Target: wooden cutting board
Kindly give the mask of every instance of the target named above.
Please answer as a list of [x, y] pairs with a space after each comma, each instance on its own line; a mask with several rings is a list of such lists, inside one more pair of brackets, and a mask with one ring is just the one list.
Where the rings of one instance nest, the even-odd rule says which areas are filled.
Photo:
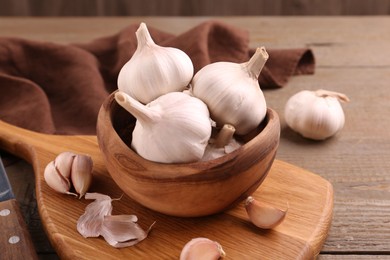
[[108, 174], [98, 147], [96, 136], [61, 136], [36, 133], [0, 121], [0, 148], [18, 156], [31, 163], [35, 171], [36, 194], [41, 220], [51, 242], [61, 259], [178, 259], [182, 248], [190, 239], [197, 237], [205, 237], [219, 242], [223, 247], [227, 255], [227, 259], [312, 259], [317, 256], [325, 240], [332, 220], [333, 202], [333, 189], [331, 183], [319, 176], [308, 171], [278, 160], [275, 161], [265, 181], [253, 195], [257, 199], [271, 203], [282, 208], [289, 208], [284, 222], [272, 230], [261, 230], [249, 223], [242, 204], [224, 213], [202, 218], [184, 218], [172, 217], [152, 211], [141, 206], [126, 196], [113, 203], [113, 214], [134, 214], [138, 216], [138, 223], [145, 229], [155, 221], [156, 223], [148, 237], [140, 243], [132, 247], [117, 249], [110, 246], [101, 238], [84, 238], [76, 231], [76, 222], [83, 213], [85, 208], [91, 201], [57, 193], [48, 187], [44, 181], [43, 176], [44, 167], [60, 153], [66, 151], [89, 154], [93, 158], [94, 164], [93, 175], [94, 177], [90, 192], [99, 192], [117, 198], [123, 196], [122, 192]]

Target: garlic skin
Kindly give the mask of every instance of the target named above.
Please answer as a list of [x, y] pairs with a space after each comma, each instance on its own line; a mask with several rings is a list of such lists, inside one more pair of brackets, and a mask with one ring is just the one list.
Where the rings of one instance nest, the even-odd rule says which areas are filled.
[[334, 135], [343, 128], [345, 121], [344, 112], [340, 103], [349, 101], [348, 97], [341, 93], [334, 92], [320, 89], [316, 91], [303, 90], [290, 97], [286, 104], [284, 112], [285, 121], [290, 128], [300, 134], [304, 137], [315, 140], [324, 140]]
[[151, 161], [165, 163], [185, 163], [198, 161], [202, 158], [211, 134], [211, 122], [209, 119], [209, 112], [206, 105], [200, 100], [182, 92], [171, 92], [161, 96], [147, 105], [144, 105], [125, 93], [119, 91], [115, 93], [115, 98], [117, 102], [137, 119], [135, 127], [132, 134], [132, 141], [131, 146], [140, 156]]
[[135, 52], [128, 62], [121, 69], [117, 80], [118, 89], [126, 93], [145, 105], [160, 96], [169, 92], [177, 91], [181, 91], [185, 89], [193, 77], [194, 70], [192, 62], [188, 55], [179, 49], [170, 47], [163, 47], [154, 43], [149, 33], [145, 23], [141, 23], [136, 33], [137, 40], [138, 44]]
[[193, 95], [206, 103], [210, 111], [211, 117], [220, 126], [226, 124], [230, 124], [234, 126], [237, 134], [242, 135], [246, 134], [257, 127], [265, 117], [267, 108], [265, 99], [258, 82], [258, 78], [263, 67], [269, 56], [264, 47], [256, 49], [255, 54], [251, 57], [249, 61], [241, 64], [229, 62], [218, 62], [207, 65], [196, 73], [191, 83]]
[[207, 238], [199, 237], [200, 238], [195, 238], [189, 241], [183, 248], [180, 255], [180, 260], [194, 260], [198, 259], [211, 260], [217, 260], [225, 257], [226, 255], [221, 245], [217, 242], [211, 240]]

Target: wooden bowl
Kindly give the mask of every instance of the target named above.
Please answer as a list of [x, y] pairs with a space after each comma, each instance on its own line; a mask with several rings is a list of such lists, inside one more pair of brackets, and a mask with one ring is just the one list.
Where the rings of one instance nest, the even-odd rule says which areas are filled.
[[184, 217], [191, 217], [211, 215], [226, 210], [240, 202], [255, 191], [264, 180], [273, 163], [279, 142], [280, 132], [280, 125], [277, 113], [271, 109], [267, 109], [267, 114], [265, 119], [254, 132], [243, 137], [245, 144], [233, 152], [217, 159], [183, 164], [166, 164], [149, 161], [136, 154], [130, 147], [135, 118], [116, 103], [113, 92], [104, 102], [99, 113], [97, 125], [97, 133], [98, 143], [108, 171], [112, 178], [123, 191], [134, 200], [148, 208], [168, 215]]

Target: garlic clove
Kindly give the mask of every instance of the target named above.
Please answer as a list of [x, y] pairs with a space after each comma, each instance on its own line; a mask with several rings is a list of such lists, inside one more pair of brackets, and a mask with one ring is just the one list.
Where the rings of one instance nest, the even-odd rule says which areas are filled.
[[297, 93], [290, 97], [287, 102], [284, 111], [284, 116], [287, 124], [290, 128], [304, 137], [315, 140], [324, 140], [334, 135], [344, 127], [345, 121], [345, 115], [340, 102], [348, 102], [349, 100], [345, 94], [319, 89], [321, 90], [314, 91], [304, 90]]
[[252, 223], [256, 226], [263, 229], [269, 229], [273, 228], [282, 223], [286, 215], [287, 210], [282, 210], [264, 202], [255, 200], [253, 197], [249, 196], [245, 203], [245, 207], [249, 218]]
[[237, 134], [242, 135], [247, 134], [258, 126], [265, 117], [267, 108], [265, 99], [258, 82], [258, 77], [263, 67], [269, 56], [264, 47], [256, 49], [255, 54], [251, 57], [249, 61], [240, 64], [231, 62], [217, 62], [209, 64], [204, 67], [195, 74], [191, 83], [193, 95], [206, 103], [209, 109], [212, 119], [216, 121], [219, 126], [226, 124], [230, 124], [234, 126]]
[[216, 260], [227, 256], [222, 247], [218, 242], [205, 238], [199, 237], [201, 238], [195, 238], [189, 241], [183, 248], [180, 255], [180, 260], [195, 260], [199, 259], [206, 260]]
[[91, 157], [87, 155], [75, 155], [72, 165], [71, 172], [71, 179], [74, 187], [76, 191], [79, 194], [79, 198], [82, 198], [89, 188], [92, 180], [92, 176], [93, 162]]
[[62, 175], [56, 167], [54, 161], [52, 161], [46, 165], [44, 172], [44, 177], [45, 181], [48, 185], [50, 187], [56, 191], [60, 193], [73, 195], [77, 196], [76, 194], [69, 192], [71, 185], [69, 179], [68, 179]]
[[75, 154], [71, 152], [63, 152], [58, 155], [57, 156], [54, 161], [55, 167], [57, 168], [61, 175], [65, 177], [66, 178], [70, 178], [71, 172], [71, 168]]
[[179, 49], [170, 47], [163, 47], [158, 45], [153, 41], [145, 23], [141, 23], [136, 33], [137, 41], [137, 49], [131, 58], [122, 68], [118, 76], [118, 89], [126, 93], [145, 105], [160, 96], [169, 92], [185, 90], [192, 78], [194, 70], [192, 62], [188, 55]]

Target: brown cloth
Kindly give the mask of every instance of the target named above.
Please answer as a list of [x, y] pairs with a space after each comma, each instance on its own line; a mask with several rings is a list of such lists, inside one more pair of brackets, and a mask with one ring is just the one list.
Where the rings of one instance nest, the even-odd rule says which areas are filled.
[[[133, 24], [114, 35], [98, 39], [88, 43], [66, 45], [15, 38], [0, 38], [0, 119], [20, 127], [43, 133], [56, 134], [95, 134], [97, 115], [100, 107], [107, 95], [117, 89], [116, 83], [118, 74], [122, 66], [130, 59], [136, 48], [137, 42], [134, 34], [139, 25]], [[188, 54], [193, 61], [195, 72], [207, 64], [218, 61], [246, 62], [255, 50], [249, 48], [249, 37], [246, 31], [215, 21], [207, 21], [179, 35], [173, 35], [149, 27], [152, 38], [157, 44], [179, 48]], [[260, 76], [259, 81], [262, 88], [283, 87], [292, 75], [314, 73], [314, 57], [311, 49], [301, 49], [267, 50], [270, 56]]]

